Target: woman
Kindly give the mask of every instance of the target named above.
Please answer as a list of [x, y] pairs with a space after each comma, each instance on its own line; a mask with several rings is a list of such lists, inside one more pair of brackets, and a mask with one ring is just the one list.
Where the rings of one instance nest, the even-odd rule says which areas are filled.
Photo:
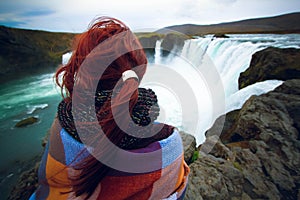
[[183, 150], [179, 134], [175, 127], [153, 121], [159, 116], [159, 109], [155, 93], [151, 89], [137, 88], [146, 70], [147, 60], [141, 45], [136, 37], [125, 24], [115, 18], [103, 17], [97, 19], [89, 29], [78, 37], [72, 56], [67, 64], [58, 69], [55, 76], [57, 84], [61, 87], [63, 99], [58, 106], [58, 112], [50, 131], [50, 137], [39, 170], [39, 187], [31, 197], [31, 199], [124, 199], [183, 199], [186, 187], [189, 170], [183, 159]]

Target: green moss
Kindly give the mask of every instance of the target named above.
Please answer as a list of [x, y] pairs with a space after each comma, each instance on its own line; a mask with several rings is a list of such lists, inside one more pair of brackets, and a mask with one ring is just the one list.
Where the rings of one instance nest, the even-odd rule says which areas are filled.
[[241, 166], [238, 162], [235, 161], [232, 163], [234, 167], [240, 171], [242, 171], [242, 167]]
[[197, 151], [194, 151], [194, 153], [191, 159], [191, 163], [192, 163], [199, 158], [199, 151], [195, 150]]

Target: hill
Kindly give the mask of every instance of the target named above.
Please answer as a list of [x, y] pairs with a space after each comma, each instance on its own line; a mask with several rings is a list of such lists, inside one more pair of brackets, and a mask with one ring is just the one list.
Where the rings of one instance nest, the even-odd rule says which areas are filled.
[[0, 77], [2, 82], [5, 79], [15, 78], [17, 76], [23, 76], [24, 74], [46, 71], [50, 69], [54, 69], [60, 64], [62, 59], [62, 55], [70, 50], [72, 45], [72, 41], [75, 34], [69, 33], [57, 33], [44, 31], [32, 30], [26, 30], [22, 29], [10, 28], [4, 26], [0, 26]]
[[163, 34], [169, 33], [173, 31], [177, 31], [189, 35], [196, 35], [215, 34], [219, 34], [242, 33], [300, 33], [300, 12], [294, 13], [277, 16], [271, 17], [253, 19], [249, 19], [240, 21], [225, 23], [209, 25], [205, 25], [187, 24], [171, 26], [166, 27], [157, 31], [158, 33]]

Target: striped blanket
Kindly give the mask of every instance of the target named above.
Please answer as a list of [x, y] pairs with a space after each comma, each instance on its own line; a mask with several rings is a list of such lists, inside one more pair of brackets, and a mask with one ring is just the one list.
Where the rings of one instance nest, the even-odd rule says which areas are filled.
[[[148, 160], [148, 164], [160, 165], [160, 169], [145, 173], [130, 173], [113, 170], [101, 181], [93, 194], [89, 199], [108, 200], [118, 200], [124, 199], [133, 200], [154, 199], [152, 200], [165, 199], [171, 200], [179, 199], [183, 199], [187, 183], [189, 169], [184, 160], [182, 142], [179, 133], [175, 130], [169, 137], [163, 140], [155, 142], [144, 148], [134, 151], [147, 152], [162, 149], [161, 159]], [[43, 156], [39, 171], [39, 187], [31, 197], [30, 200], [41, 199], [57, 200], [74, 199], [85, 199], [82, 197], [74, 197], [74, 193], [63, 193], [71, 190], [67, 187], [63, 187], [51, 178], [49, 178], [55, 176], [55, 179], [67, 184], [70, 182], [68, 177], [75, 171], [71, 167], [75, 160], [81, 159], [89, 153], [82, 153], [85, 146], [74, 139], [59, 125], [58, 120], [55, 120], [51, 129], [50, 137]]]

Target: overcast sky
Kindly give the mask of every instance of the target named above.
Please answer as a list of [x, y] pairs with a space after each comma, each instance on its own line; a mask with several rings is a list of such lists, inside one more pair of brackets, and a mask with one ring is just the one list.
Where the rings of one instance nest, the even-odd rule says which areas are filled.
[[0, 24], [13, 27], [54, 31], [73, 32], [81, 32], [85, 31], [88, 25], [95, 17], [104, 15], [118, 18], [124, 22], [135, 31], [140, 31], [144, 29], [156, 29], [171, 25], [190, 23], [199, 24], [213, 24], [217, 23], [235, 21], [244, 19], [278, 15], [293, 12], [300, 12], [300, 0], [147, 0], [85, 0], [0, 0]]

